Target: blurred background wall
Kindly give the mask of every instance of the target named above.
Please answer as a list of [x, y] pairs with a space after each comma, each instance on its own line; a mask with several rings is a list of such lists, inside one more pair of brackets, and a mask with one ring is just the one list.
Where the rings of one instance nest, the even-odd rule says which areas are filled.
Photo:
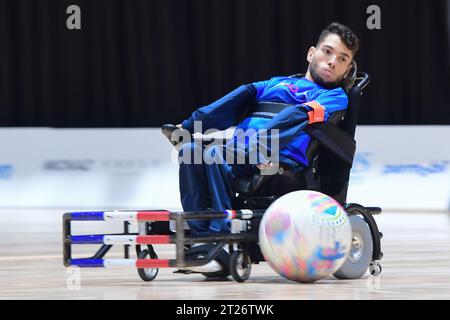
[[[164, 123], [178, 123], [196, 109], [217, 99], [242, 84], [307, 71], [306, 52], [316, 41], [323, 28], [333, 21], [344, 23], [353, 29], [362, 40], [358, 57], [359, 70], [370, 73], [372, 81], [363, 93], [357, 137], [357, 151], [352, 172], [348, 200], [368, 205], [379, 205], [386, 209], [448, 210], [450, 202], [450, 44], [450, 0], [398, 0], [392, 1], [314, 0], [55, 0], [0, 0], [0, 207], [74, 207], [179, 208], [177, 163], [171, 160], [171, 147], [157, 129]], [[81, 30], [69, 30], [65, 24], [70, 15], [66, 11], [71, 4], [81, 9]], [[375, 4], [380, 10], [380, 29], [369, 29], [367, 22], [373, 14], [367, 9]]]
[[[181, 121], [195, 109], [217, 99], [241, 84], [264, 80], [277, 75], [287, 75], [306, 71], [306, 49], [315, 44], [322, 29], [333, 20], [344, 23], [353, 29], [361, 38], [361, 50], [357, 57], [359, 68], [372, 76], [372, 82], [364, 96], [360, 124], [448, 124], [450, 120], [449, 76], [450, 72], [448, 15], [448, 0], [425, 1], [421, 0], [370, 1], [336, 0], [125, 0], [1, 0], [0, 5], [0, 103], [1, 107], [0, 126], [107, 127], [157, 127], [164, 123]], [[81, 10], [81, 30], [69, 30], [66, 26], [67, 6], [77, 4]], [[381, 29], [370, 30], [367, 26], [369, 5], [378, 5], [381, 11]]]

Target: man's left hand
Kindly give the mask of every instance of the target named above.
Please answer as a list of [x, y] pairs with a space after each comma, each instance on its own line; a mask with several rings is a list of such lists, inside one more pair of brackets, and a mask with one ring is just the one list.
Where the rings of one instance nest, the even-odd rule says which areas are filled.
[[271, 168], [273, 165], [273, 163], [271, 162], [268, 163], [260, 164], [257, 165], [257, 168], [261, 170], [265, 170]]

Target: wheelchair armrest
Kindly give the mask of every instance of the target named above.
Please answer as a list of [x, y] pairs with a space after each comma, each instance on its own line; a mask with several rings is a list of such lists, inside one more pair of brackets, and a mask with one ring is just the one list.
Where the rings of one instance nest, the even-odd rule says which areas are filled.
[[307, 127], [306, 131], [310, 134], [312, 138], [318, 140], [321, 144], [347, 163], [352, 166], [354, 154], [356, 149], [356, 143], [354, 139], [348, 134], [343, 130], [336, 125], [331, 122], [322, 122], [313, 124]]

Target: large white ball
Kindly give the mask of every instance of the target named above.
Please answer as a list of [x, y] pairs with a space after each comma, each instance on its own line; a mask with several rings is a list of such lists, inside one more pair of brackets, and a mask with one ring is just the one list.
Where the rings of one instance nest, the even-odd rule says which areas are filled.
[[350, 251], [352, 230], [348, 217], [342, 206], [332, 198], [319, 192], [303, 190], [289, 193], [281, 197], [271, 204], [262, 218], [259, 229], [259, 244], [266, 261], [276, 272], [290, 280], [301, 282], [313, 282], [335, 273], [343, 264], [347, 258]]

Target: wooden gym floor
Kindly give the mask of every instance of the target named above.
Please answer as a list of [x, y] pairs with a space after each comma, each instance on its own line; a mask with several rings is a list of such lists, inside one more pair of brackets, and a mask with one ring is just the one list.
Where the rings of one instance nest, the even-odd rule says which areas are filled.
[[[160, 269], [157, 277], [154, 281], [146, 283], [140, 280], [135, 269], [89, 269], [67, 270], [62, 263], [62, 215], [66, 210], [34, 210], [0, 209], [0, 299], [191, 299], [195, 300], [212, 299], [267, 299], [272, 300], [315, 299], [450, 299], [450, 216], [446, 213], [419, 212], [411, 213], [384, 212], [375, 218], [385, 236], [381, 243], [384, 254], [382, 262], [383, 274], [376, 278], [368, 275], [358, 280], [339, 280], [331, 276], [313, 284], [294, 283], [279, 276], [265, 263], [254, 265], [250, 279], [243, 283], [238, 283], [230, 279], [226, 281], [210, 281], [197, 274], [185, 275], [171, 273], [176, 269]], [[106, 226], [104, 222], [75, 222], [72, 233], [85, 233], [120, 232], [120, 226]], [[157, 246], [156, 250], [160, 258], [174, 258], [174, 245]], [[89, 256], [99, 247], [86, 245], [74, 253]], [[122, 250], [111, 252], [113, 258], [121, 258]], [[74, 272], [78, 272], [80, 281], [76, 282]], [[115, 229], [102, 230], [107, 227]]]

